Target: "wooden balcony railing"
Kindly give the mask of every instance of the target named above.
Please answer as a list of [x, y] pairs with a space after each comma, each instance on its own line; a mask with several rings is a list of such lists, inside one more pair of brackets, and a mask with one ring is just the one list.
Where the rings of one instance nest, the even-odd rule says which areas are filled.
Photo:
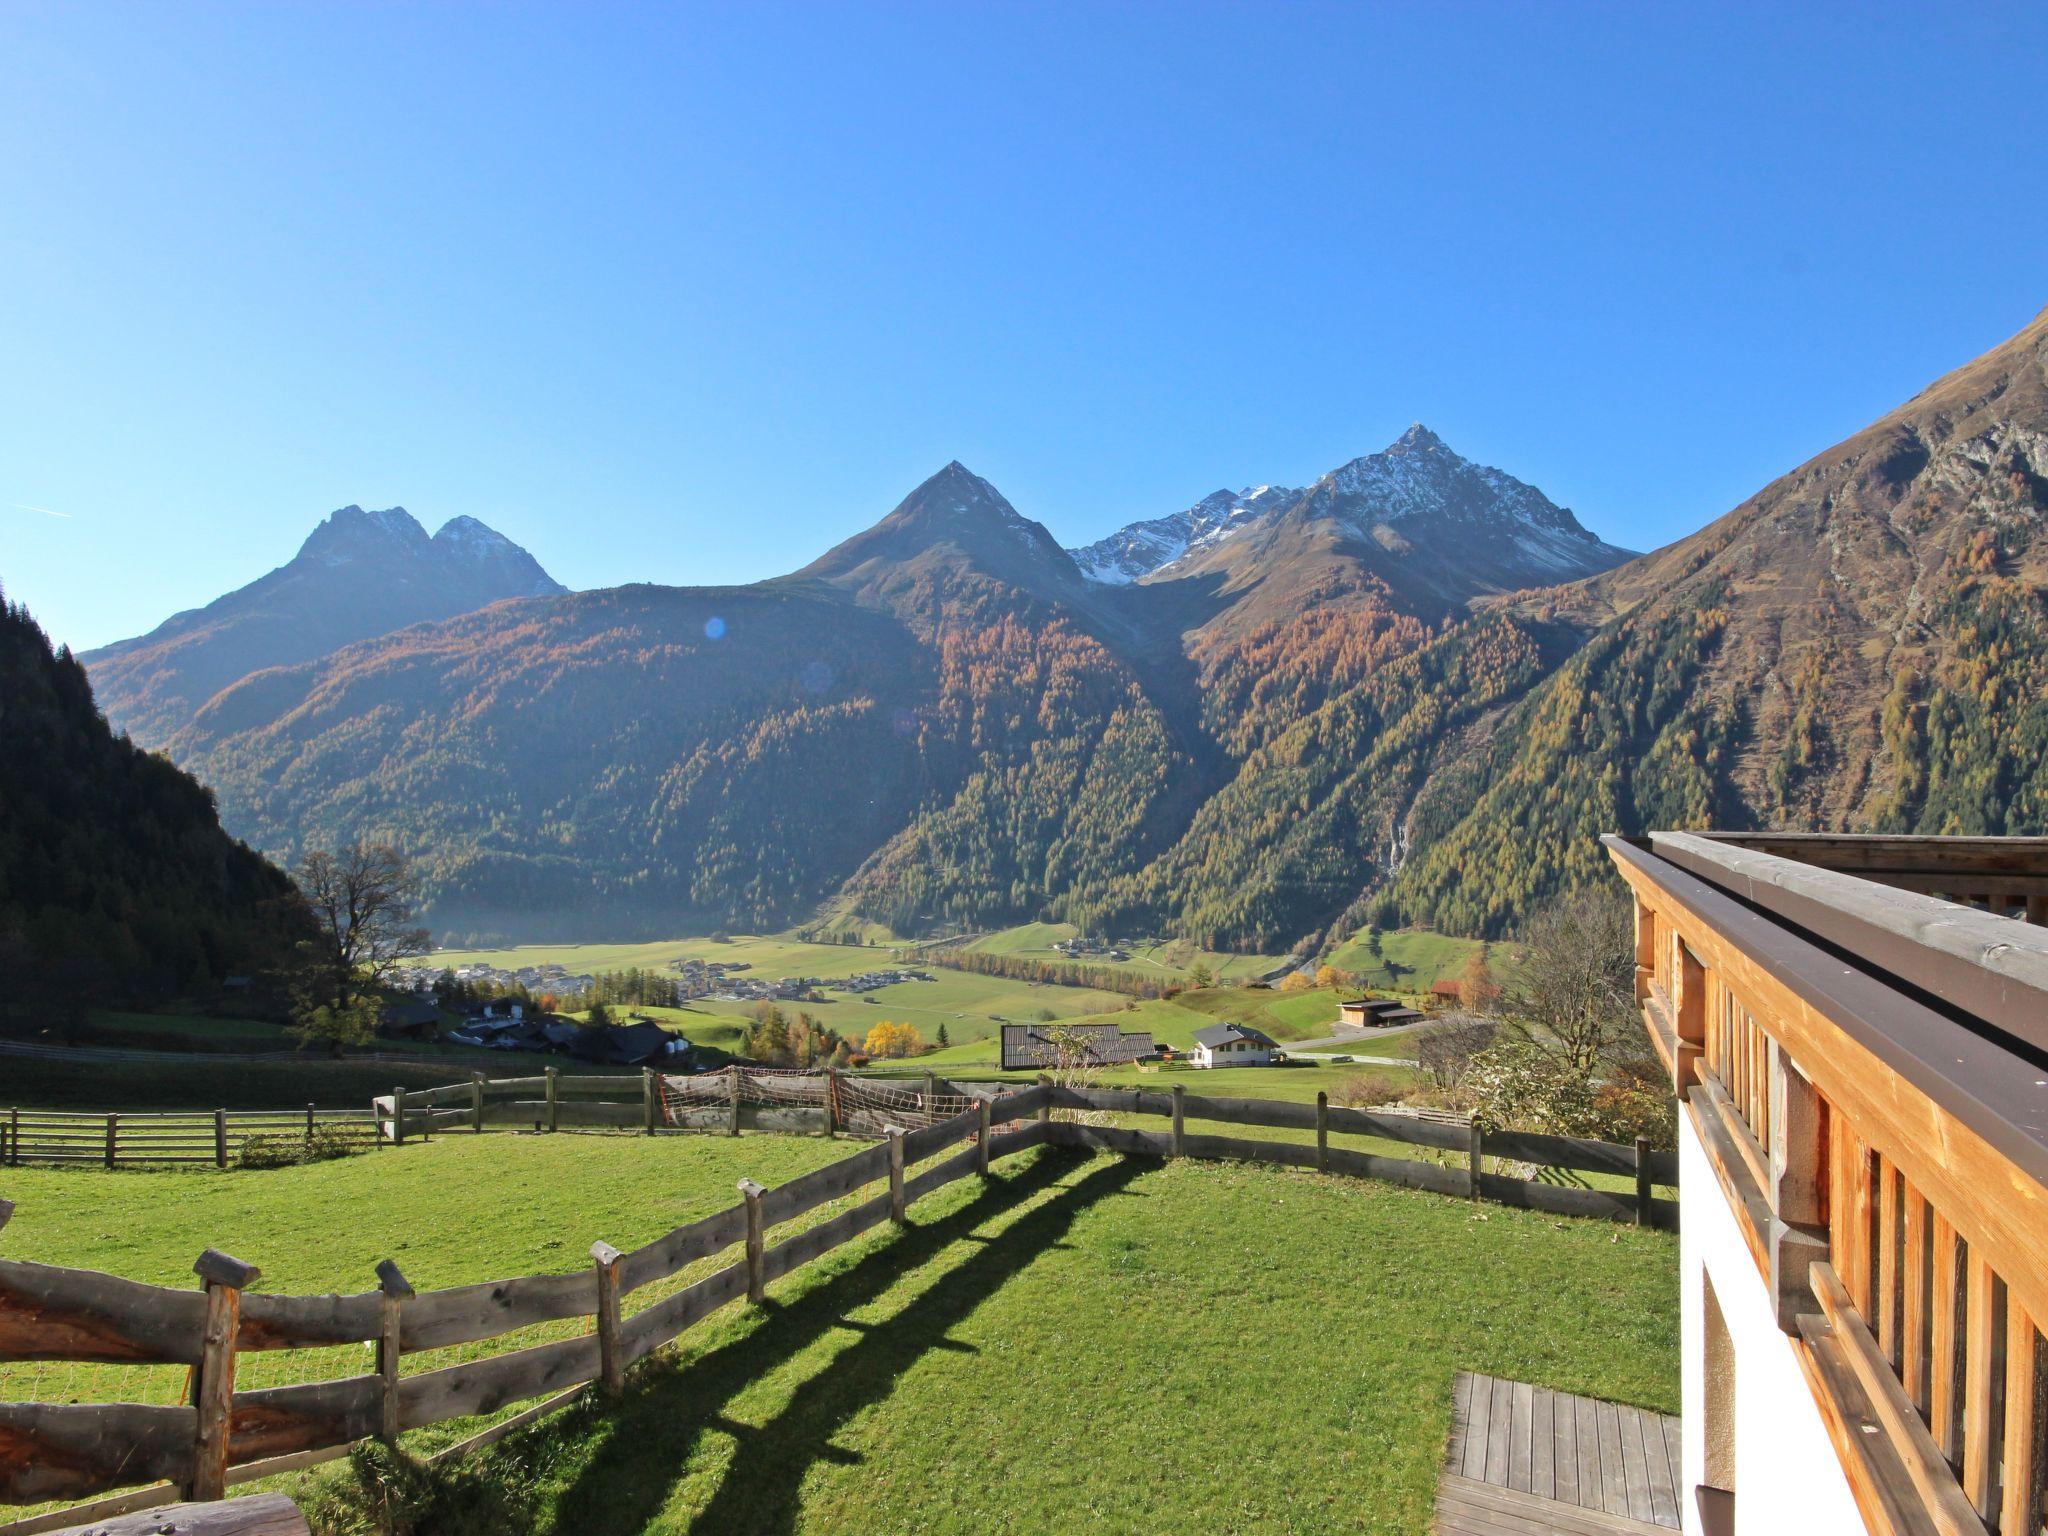
[[2048, 1048], [2048, 933], [2012, 918], [2042, 919], [2048, 888], [2048, 840], [1651, 835], [1646, 846], [1610, 837], [1607, 846], [1636, 897], [1638, 990], [1646, 1022], [1800, 1359], [1872, 1532], [2039, 1536], [2048, 1531]]

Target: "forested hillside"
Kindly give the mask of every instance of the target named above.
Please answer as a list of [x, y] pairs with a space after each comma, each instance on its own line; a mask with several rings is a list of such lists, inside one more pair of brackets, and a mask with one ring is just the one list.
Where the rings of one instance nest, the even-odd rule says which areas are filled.
[[84, 668], [66, 651], [55, 651], [25, 608], [0, 600], [0, 961], [7, 973], [8, 1008], [44, 1018], [96, 1001], [155, 1001], [187, 990], [208, 990], [229, 973], [248, 971], [276, 956], [296, 933], [285, 875], [220, 829], [212, 794], [184, 772], [114, 735], [96, 706]]
[[1377, 920], [1497, 936], [1551, 894], [1605, 876], [1597, 834], [1675, 825], [2037, 832], [2048, 825], [2048, 544], [2048, 317], [1679, 544], [1627, 562], [1528, 484], [1461, 458], [1422, 428], [1294, 493], [1232, 501], [1228, 520], [1199, 535], [1143, 522], [1099, 581], [982, 479], [952, 463], [880, 521], [788, 578], [731, 589], [630, 588], [506, 604], [248, 678], [216, 695], [171, 749], [218, 789], [229, 825], [275, 852], [358, 831], [394, 838], [421, 861], [444, 934], [612, 937], [856, 915], [906, 932], [1044, 918], [1272, 953]]

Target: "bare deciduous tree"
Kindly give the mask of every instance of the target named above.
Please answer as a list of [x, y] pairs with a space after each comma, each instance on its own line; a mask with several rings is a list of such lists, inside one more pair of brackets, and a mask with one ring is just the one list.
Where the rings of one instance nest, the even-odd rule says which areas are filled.
[[404, 961], [427, 952], [431, 945], [430, 931], [413, 923], [418, 897], [417, 879], [408, 861], [391, 845], [358, 841], [334, 851], [309, 850], [292, 871], [314, 923], [315, 936], [302, 947], [303, 962], [298, 989], [300, 1029], [309, 1038], [325, 1038], [335, 1045], [359, 1043], [375, 1030], [378, 991]]
[[1523, 934], [1521, 959], [1501, 1005], [1508, 1032], [1582, 1078], [1588, 1078], [1601, 1066], [1629, 1050], [1635, 1035], [1633, 916], [1628, 901], [1615, 894], [1589, 890], [1541, 908], [1529, 921]]
[[1417, 1042], [1417, 1057], [1422, 1068], [1440, 1090], [1456, 1088], [1463, 1082], [1474, 1058], [1492, 1046], [1500, 1028], [1494, 1020], [1454, 1014], [1438, 1026], [1427, 1030]]

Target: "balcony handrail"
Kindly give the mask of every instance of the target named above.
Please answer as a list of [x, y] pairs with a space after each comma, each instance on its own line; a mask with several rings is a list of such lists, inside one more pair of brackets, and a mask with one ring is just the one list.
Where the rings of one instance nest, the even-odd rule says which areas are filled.
[[2016, 1072], [2012, 1042], [1987, 1031], [1974, 1031], [1883, 978], [1847, 964], [1767, 914], [1748, 907], [1721, 888], [1612, 833], [1602, 839], [1618, 862], [1665, 889], [1777, 984], [1982, 1139], [2044, 1190], [2048, 1190], [2048, 1091], [2035, 1083], [2048, 1073]]
[[[1649, 839], [1657, 856], [1973, 1016], [2037, 1052], [2048, 1052], [2048, 929], [1942, 899], [1699, 834], [1656, 832]], [[2048, 1094], [2044, 1094], [2044, 1115], [2036, 1123], [2048, 1130]]]

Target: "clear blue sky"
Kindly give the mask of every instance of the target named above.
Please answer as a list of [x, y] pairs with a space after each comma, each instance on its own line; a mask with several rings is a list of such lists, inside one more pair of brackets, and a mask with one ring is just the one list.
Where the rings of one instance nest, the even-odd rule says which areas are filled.
[[133, 634], [281, 563], [331, 507], [404, 503], [430, 527], [467, 512], [515, 536], [567, 584], [740, 582], [790, 569], [883, 513], [923, 476], [957, 456], [1072, 544], [1230, 484], [1304, 481], [1424, 420], [1460, 450], [1529, 478], [1611, 540], [1645, 548], [1681, 535], [2022, 325], [2048, 302], [2048, 8], [1599, 5], [487, 6], [6, 4], [0, 6], [0, 584], [78, 647]]

